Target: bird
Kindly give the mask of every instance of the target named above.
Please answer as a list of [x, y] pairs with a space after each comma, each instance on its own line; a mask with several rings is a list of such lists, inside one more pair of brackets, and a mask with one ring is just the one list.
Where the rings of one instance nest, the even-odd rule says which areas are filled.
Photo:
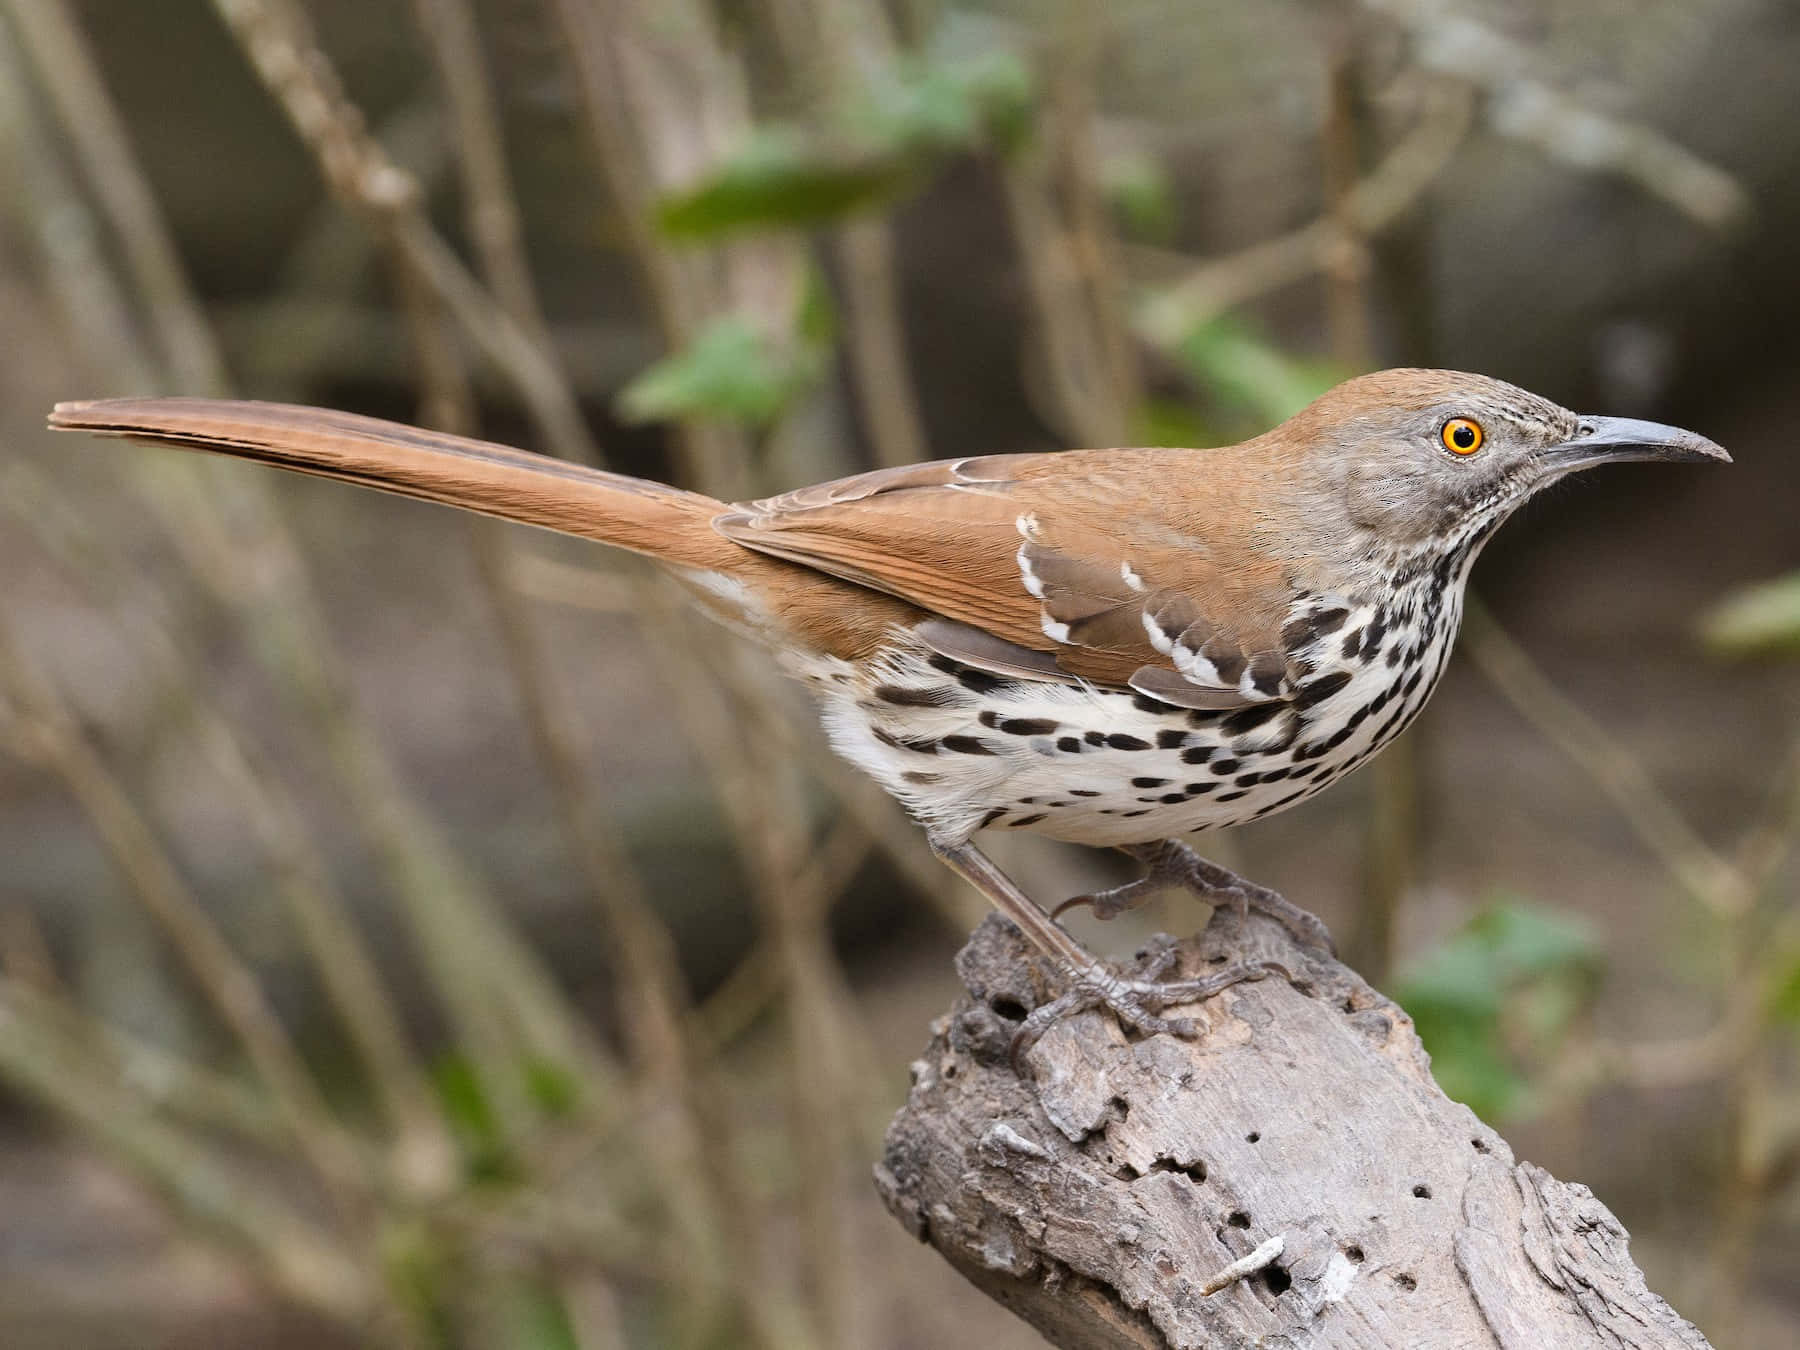
[[[1215, 905], [1271, 915], [1311, 948], [1331, 951], [1324, 924], [1280, 895], [1203, 858], [1182, 837], [1267, 817], [1315, 795], [1383, 749], [1420, 714], [1444, 670], [1460, 623], [1470, 568], [1487, 540], [1522, 503], [1576, 471], [1621, 461], [1731, 462], [1725, 449], [1692, 431], [1631, 418], [1581, 415], [1494, 377], [1440, 370], [1390, 369], [1346, 380], [1267, 433], [1235, 445], [1203, 449], [1132, 447], [984, 455], [887, 467], [741, 504], [490, 443], [342, 412], [252, 401], [156, 397], [58, 403], [50, 427], [228, 455], [582, 537], [647, 556], [685, 582], [710, 612], [756, 638], [815, 693], [830, 745], [893, 794], [922, 827], [933, 852], [983, 894], [1058, 968], [1066, 990], [1027, 1018], [1031, 1036], [1073, 1011], [1103, 1006], [1139, 1033], [1195, 1034], [1196, 1022], [1163, 1013], [1274, 972], [1268, 962], [1241, 960], [1194, 980], [1115, 973], [1057, 921], [1074, 906], [1108, 919], [1177, 884]], [[1141, 879], [1042, 909], [977, 847], [980, 831], [1023, 831], [1128, 853], [1147, 867]]]

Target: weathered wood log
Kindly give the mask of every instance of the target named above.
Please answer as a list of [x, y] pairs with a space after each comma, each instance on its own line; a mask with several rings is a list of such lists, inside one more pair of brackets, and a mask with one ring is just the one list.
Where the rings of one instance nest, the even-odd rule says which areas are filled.
[[1706, 1340], [1649, 1288], [1628, 1255], [1626, 1230], [1587, 1189], [1515, 1160], [1506, 1141], [1438, 1089], [1408, 1016], [1344, 965], [1301, 952], [1275, 923], [1220, 912], [1202, 935], [1177, 945], [1183, 977], [1214, 969], [1240, 942], [1293, 971], [1295, 983], [1271, 976], [1182, 1011], [1202, 1025], [1197, 1039], [1127, 1036], [1112, 1016], [1088, 1012], [1056, 1024], [1014, 1065], [1011, 1047], [1023, 1016], [1053, 995], [1048, 971], [1007, 920], [989, 917], [957, 958], [967, 995], [934, 1026], [931, 1046], [914, 1066], [911, 1096], [890, 1127], [876, 1182], [892, 1214], [972, 1282], [1067, 1350], [1257, 1346], [1661, 1350], [1705, 1350]]

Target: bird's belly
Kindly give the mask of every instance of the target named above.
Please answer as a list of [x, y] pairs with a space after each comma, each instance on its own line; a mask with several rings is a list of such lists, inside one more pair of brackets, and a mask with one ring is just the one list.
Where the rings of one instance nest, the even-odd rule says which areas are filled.
[[1401, 730], [1424, 703], [1443, 663], [1437, 652], [1419, 653], [1425, 660], [1356, 662], [1337, 692], [1307, 707], [1276, 702], [1233, 711], [1189, 711], [1126, 692], [994, 676], [903, 646], [872, 667], [820, 666], [805, 673], [822, 695], [824, 721], [835, 748], [881, 783], [939, 838], [960, 839], [982, 828], [1021, 829], [1091, 846], [1136, 843], [1255, 820], [1300, 802], [1355, 768]]

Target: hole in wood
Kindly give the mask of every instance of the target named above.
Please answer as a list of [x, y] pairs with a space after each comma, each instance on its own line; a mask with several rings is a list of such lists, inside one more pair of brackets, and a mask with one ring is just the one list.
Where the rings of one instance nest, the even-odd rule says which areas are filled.
[[1478, 1138], [1474, 1138], [1470, 1141], [1472, 1146], [1477, 1152], [1486, 1153], [1490, 1150], [1485, 1140]]
[[1245, 1212], [1240, 1210], [1231, 1212], [1228, 1216], [1226, 1221], [1229, 1226], [1239, 1229], [1248, 1229], [1251, 1225], [1251, 1217]]
[[1261, 1271], [1261, 1278], [1271, 1293], [1278, 1297], [1291, 1287], [1292, 1279], [1287, 1269], [1277, 1264], [1272, 1264]]
[[1416, 1290], [1417, 1286], [1417, 1280], [1409, 1274], [1402, 1274], [1395, 1276], [1395, 1283], [1402, 1291], [1409, 1292]]
[[1245, 1136], [1246, 1142], [1253, 1144], [1257, 1144], [1260, 1140], [1261, 1136], [1259, 1131], [1252, 1131]]
[[1344, 1249], [1344, 1254], [1349, 1261], [1354, 1264], [1362, 1264], [1365, 1259], [1365, 1253], [1359, 1244], [1352, 1244]]
[[1017, 1000], [1005, 995], [997, 995], [989, 1000], [990, 1010], [1001, 1019], [1011, 1022], [1022, 1022], [1027, 1017], [1027, 1009]]
[[1422, 1183], [1416, 1184], [1412, 1187], [1412, 1194], [1415, 1198], [1426, 1199], [1431, 1198], [1431, 1191], [1428, 1185]]
[[1178, 1173], [1184, 1174], [1196, 1184], [1203, 1184], [1207, 1179], [1207, 1169], [1203, 1161], [1197, 1160], [1185, 1166], [1171, 1158], [1164, 1156], [1156, 1159], [1151, 1168], [1151, 1172]]

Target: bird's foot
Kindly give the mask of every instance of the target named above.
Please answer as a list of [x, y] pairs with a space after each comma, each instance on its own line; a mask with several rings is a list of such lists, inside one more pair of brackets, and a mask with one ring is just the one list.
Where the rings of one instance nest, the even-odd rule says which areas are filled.
[[1230, 905], [1243, 918], [1252, 909], [1277, 921], [1303, 946], [1335, 957], [1335, 947], [1327, 928], [1318, 918], [1272, 890], [1252, 883], [1226, 868], [1207, 860], [1181, 841], [1167, 840], [1151, 844], [1125, 847], [1124, 851], [1145, 864], [1149, 869], [1143, 877], [1120, 886], [1066, 900], [1052, 913], [1057, 918], [1072, 907], [1086, 906], [1099, 919], [1111, 919], [1146, 902], [1155, 893], [1166, 888], [1183, 888], [1215, 907]]
[[1200, 1002], [1238, 984], [1277, 975], [1294, 978], [1279, 962], [1265, 961], [1232, 964], [1202, 977], [1168, 980], [1162, 978], [1180, 957], [1172, 941], [1165, 938], [1151, 953], [1140, 974], [1126, 976], [1114, 972], [1098, 961], [1069, 972], [1069, 987], [1064, 993], [1030, 1012], [1014, 1037], [1011, 1052], [1016, 1063], [1056, 1022], [1099, 1007], [1114, 1013], [1124, 1027], [1143, 1036], [1167, 1034], [1189, 1039], [1199, 1035], [1200, 1025], [1189, 1017], [1168, 1018], [1162, 1015], [1166, 1008]]

